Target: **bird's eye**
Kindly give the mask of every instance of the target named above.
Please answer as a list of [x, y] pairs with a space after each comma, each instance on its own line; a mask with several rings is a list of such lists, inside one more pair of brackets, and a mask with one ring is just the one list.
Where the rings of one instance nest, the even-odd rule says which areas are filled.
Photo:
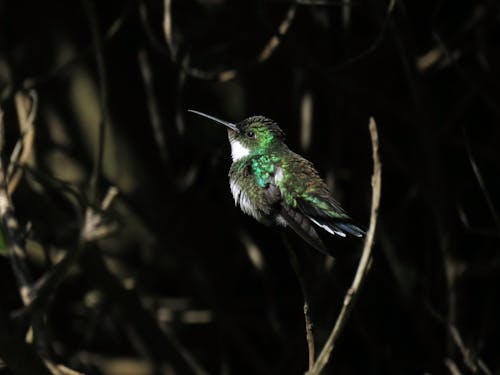
[[253, 131], [249, 131], [246, 133], [247, 137], [252, 138], [256, 137], [255, 136], [255, 133]]

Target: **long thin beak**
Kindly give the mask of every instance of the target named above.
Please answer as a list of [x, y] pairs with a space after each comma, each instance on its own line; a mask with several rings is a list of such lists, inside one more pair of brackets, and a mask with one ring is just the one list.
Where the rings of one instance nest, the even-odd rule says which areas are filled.
[[188, 112], [194, 113], [200, 116], [210, 119], [223, 125], [234, 131], [239, 133], [239, 130], [235, 124], [228, 122], [207, 114], [194, 110], [188, 110]]

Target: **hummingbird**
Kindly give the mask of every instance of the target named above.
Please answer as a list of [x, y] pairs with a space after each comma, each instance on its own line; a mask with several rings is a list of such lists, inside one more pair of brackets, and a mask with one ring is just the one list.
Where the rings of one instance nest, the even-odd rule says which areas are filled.
[[350, 217], [333, 197], [327, 186], [311, 162], [289, 149], [285, 142], [285, 134], [275, 121], [263, 116], [253, 116], [235, 124], [196, 110], [187, 111], [214, 121], [226, 127], [231, 148], [232, 163], [229, 172], [229, 185], [236, 205], [246, 214], [267, 225], [275, 224], [291, 228], [310, 245], [324, 254], [333, 255], [326, 247], [317, 232], [318, 227], [333, 235], [344, 237], [348, 235], [361, 237], [366, 233], [361, 228], [353, 224]]

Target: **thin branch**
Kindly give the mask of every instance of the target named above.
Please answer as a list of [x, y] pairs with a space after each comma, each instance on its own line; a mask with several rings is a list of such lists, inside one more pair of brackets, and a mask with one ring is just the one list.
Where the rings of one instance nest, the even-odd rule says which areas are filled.
[[328, 338], [311, 371], [307, 375], [319, 375], [328, 362], [336, 341], [345, 325], [353, 307], [353, 302], [367, 273], [371, 259], [371, 255], [377, 222], [381, 192], [381, 165], [379, 157], [379, 148], [377, 127], [374, 119], [371, 117], [369, 126], [372, 143], [374, 172], [372, 178], [372, 202], [369, 228], [365, 240], [362, 255], [352, 284], [345, 296], [342, 308], [333, 328]]
[[270, 57], [279, 45], [281, 41], [281, 39], [288, 31], [295, 16], [296, 12], [296, 6], [291, 6], [288, 10], [284, 18], [280, 24], [278, 29], [278, 33], [272, 37], [264, 47], [258, 57], [256, 62], [260, 63], [270, 58]]
[[121, 281], [107, 269], [101, 252], [96, 245], [90, 245], [88, 251], [83, 254], [80, 265], [82, 266], [84, 273], [95, 286], [99, 290], [106, 294], [113, 303], [121, 308], [116, 309], [118, 317], [129, 325], [143, 344], [152, 360], [158, 363], [170, 362], [177, 372], [184, 374], [208, 375], [208, 373], [189, 351], [179, 341], [171, 330], [163, 330], [159, 327], [158, 322], [140, 301], [137, 291], [133, 289], [126, 289]]
[[487, 204], [489, 210], [495, 222], [496, 227], [499, 234], [500, 234], [500, 218], [496, 210], [490, 195], [486, 187], [484, 180], [477, 164], [472, 154], [468, 140], [464, 128], [462, 128], [463, 135], [468, 158], [476, 178]]
[[299, 5], [310, 6], [335, 6], [340, 7], [356, 5], [360, 5], [360, 2], [353, 3], [349, 0], [268, 0], [265, 2], [272, 3], [295, 4]]
[[[84, 249], [86, 243], [98, 240], [106, 237], [113, 233], [116, 228], [113, 224], [107, 224], [103, 223], [103, 213], [92, 208], [88, 207], [85, 212], [85, 218], [78, 242], [74, 248], [69, 250], [61, 260], [42, 276], [28, 289], [25, 303], [27, 308], [22, 313], [30, 311], [46, 301], [49, 296], [53, 294], [55, 290], [63, 280], [69, 269], [76, 261], [79, 257]], [[118, 193], [116, 187], [111, 187], [102, 202], [101, 207], [103, 211], [107, 210]]]
[[[0, 217], [8, 246], [13, 271], [17, 281], [20, 295], [25, 304], [27, 300], [27, 293], [31, 280], [29, 275], [27, 266], [25, 262], [26, 252], [24, 248], [19, 242], [19, 225], [14, 215], [14, 209], [8, 193], [7, 182], [1, 158], [0, 159]], [[0, 108], [0, 126], [3, 134], [3, 113]]]
[[48, 368], [49, 368], [53, 375], [84, 375], [83, 373], [79, 372], [76, 371], [61, 364], [57, 364], [51, 361], [45, 359], [45, 363]]
[[[8, 318], [6, 313], [0, 309], [0, 354], [5, 365], [9, 368], [11, 372], [17, 375], [31, 375], [35, 374], [44, 375], [51, 375], [51, 373], [44, 362], [35, 351], [33, 346], [26, 343], [24, 337], [20, 337], [12, 333], [12, 323]], [[3, 367], [0, 372], [4, 374]]]
[[386, 15], [382, 22], [382, 26], [380, 31], [376, 37], [372, 42], [367, 48], [356, 55], [352, 57], [346, 59], [346, 60], [327, 69], [328, 73], [331, 73], [339, 71], [345, 68], [350, 65], [362, 60], [377, 50], [382, 43], [387, 29], [390, 23], [391, 18], [394, 7], [395, 9], [396, 0], [390, 0], [389, 4], [387, 8]]
[[95, 9], [94, 4], [91, 0], [83, 0], [83, 4], [88, 17], [92, 38], [92, 42], [95, 49], [95, 55], [98, 73], [100, 110], [101, 116], [99, 124], [98, 147], [94, 166], [90, 182], [90, 198], [95, 204], [98, 200], [98, 185], [99, 179], [102, 174], [104, 151], [106, 127], [107, 123], [107, 99], [108, 101], [106, 68], [105, 66], [102, 42]]
[[308, 369], [309, 371], [313, 368], [315, 356], [315, 349], [314, 338], [312, 329], [313, 325], [310, 317], [309, 306], [309, 302], [310, 298], [306, 288], [304, 277], [298, 260], [296, 255], [290, 243], [283, 233], [283, 242], [288, 252], [290, 262], [293, 268], [298, 280], [300, 286], [304, 301], [303, 310], [305, 322], [306, 335], [306, 339], [308, 348]]
[[172, 14], [171, 4], [172, 0], [164, 0], [164, 10], [163, 27], [165, 38], [166, 44], [169, 50], [172, 60], [176, 61], [177, 49], [173, 42], [172, 25], [172, 19], [171, 12]]
[[459, 350], [462, 357], [463, 362], [472, 373], [478, 373], [478, 369], [485, 375], [492, 375], [492, 372], [482, 359], [467, 346], [463, 340], [459, 330], [456, 326], [452, 324], [447, 322], [445, 318], [440, 314], [427, 302], [426, 306], [432, 317], [444, 325], [448, 331], [451, 338], [453, 342]]
[[447, 358], [443, 360], [446, 367], [447, 367], [451, 375], [462, 375], [462, 373], [455, 362], [452, 359], [448, 358]]
[[163, 128], [159, 109], [158, 108], [158, 102], [154, 93], [153, 80], [151, 68], [146, 50], [141, 50], [138, 55], [138, 59], [141, 73], [143, 79], [146, 95], [147, 104], [152, 125], [154, 138], [163, 164], [166, 165], [168, 160], [168, 156], [165, 137], [165, 133]]
[[[96, 53], [96, 46], [92, 44], [92, 45], [83, 49], [82, 51], [48, 72], [37, 76], [25, 79], [22, 84], [22, 89], [29, 90], [44, 84], [55, 78], [59, 77], [76, 65], [80, 63], [88, 57]], [[128, 13], [134, 7], [130, 6], [136, 1], [130, 0], [124, 8], [122, 12], [110, 26], [107, 30], [104, 36], [104, 42], [108, 42], [115, 37], [122, 27]], [[6, 100], [11, 94], [4, 99]]]
[[10, 158], [10, 162], [7, 169], [6, 178], [8, 182], [8, 194], [12, 195], [16, 188], [23, 174], [23, 170], [22, 166], [27, 163], [32, 154], [35, 134], [35, 130], [34, 123], [37, 111], [38, 103], [38, 98], [35, 91], [31, 89], [29, 96], [22, 92], [15, 93], [15, 101], [21, 137], [16, 144]]
[[[14, 208], [8, 192], [7, 182], [1, 158], [0, 156], [0, 218], [10, 256], [13, 272], [17, 280], [20, 296], [24, 305], [28, 306], [31, 302], [30, 292], [32, 291], [31, 282], [32, 278], [28, 269], [26, 262], [26, 251], [20, 233], [20, 227], [14, 212]], [[32, 325], [38, 348], [42, 353], [42, 355], [48, 355], [47, 350], [50, 350], [47, 340], [46, 326], [43, 311], [35, 310], [32, 317]], [[53, 375], [63, 375], [59, 368], [70, 370], [64, 366], [56, 365], [49, 361], [45, 360], [45, 364]], [[3, 129], [3, 114], [0, 107], [0, 129]], [[33, 121], [33, 116], [28, 116], [27, 121]], [[40, 370], [41, 374], [49, 371]], [[20, 347], [21, 350], [29, 350]], [[52, 368], [49, 364], [53, 365]]]
[[[218, 71], [211, 71], [205, 70], [191, 66], [188, 58], [178, 59], [177, 48], [174, 42], [171, 4], [171, 0], [164, 0], [164, 10], [163, 27], [164, 35], [169, 54], [173, 62], [178, 64], [187, 75], [200, 79], [211, 80], [215, 80], [223, 82], [233, 79], [240, 71], [250, 66], [264, 62], [270, 58], [280, 44], [282, 39], [287, 33], [296, 14], [297, 7], [297, 3], [293, 3], [289, 8], [285, 16], [278, 27], [276, 32], [267, 42], [256, 57], [243, 67], [225, 69]], [[145, 7], [142, 8], [141, 17], [147, 28], [147, 13]], [[157, 45], [156, 39], [153, 37], [153, 44]], [[152, 36], [149, 32], [148, 37]]]

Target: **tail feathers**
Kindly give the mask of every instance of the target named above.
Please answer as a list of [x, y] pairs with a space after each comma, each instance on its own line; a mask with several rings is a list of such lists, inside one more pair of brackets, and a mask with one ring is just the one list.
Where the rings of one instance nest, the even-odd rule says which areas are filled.
[[[350, 218], [339, 206], [337, 218], [332, 216], [319, 209], [313, 204], [305, 200], [301, 200], [297, 199], [299, 209], [307, 218], [315, 224], [333, 235], [337, 235], [345, 238], [348, 235], [352, 235], [358, 237], [364, 237], [365, 231], [352, 223]], [[337, 203], [333, 201], [332, 205]]]
[[362, 237], [364, 236], [366, 232], [362, 229], [355, 225], [351, 223], [345, 222], [340, 222], [336, 223], [333, 223], [332, 226], [336, 227], [338, 230], [351, 235], [358, 237]]
[[352, 235], [357, 237], [361, 237], [366, 233], [362, 229], [358, 227], [353, 224], [346, 222], [328, 222], [320, 221], [316, 219], [309, 217], [310, 220], [320, 227], [327, 231], [333, 235], [337, 235], [345, 238], [347, 234]]

